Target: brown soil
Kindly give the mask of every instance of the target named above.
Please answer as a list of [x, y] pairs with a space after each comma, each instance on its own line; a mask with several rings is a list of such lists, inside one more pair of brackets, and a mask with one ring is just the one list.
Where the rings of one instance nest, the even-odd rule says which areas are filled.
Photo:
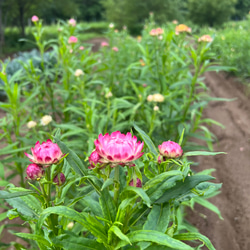
[[[223, 183], [222, 190], [219, 195], [209, 200], [220, 209], [224, 220], [220, 220], [216, 214], [200, 206], [195, 206], [194, 211], [189, 211], [188, 220], [199, 229], [200, 232], [208, 237], [212, 242], [217, 250], [250, 250], [250, 198], [249, 194], [250, 188], [250, 167], [249, 163], [250, 157], [250, 101], [246, 87], [232, 78], [226, 78], [225, 74], [212, 72], [206, 74], [206, 82], [211, 91], [211, 95], [215, 97], [232, 98], [237, 98], [237, 100], [229, 102], [212, 102], [205, 111], [204, 116], [215, 120], [222, 123], [227, 128], [223, 129], [217, 126], [212, 126], [211, 131], [217, 136], [218, 140], [214, 147], [214, 151], [220, 151], [227, 152], [227, 155], [223, 155], [202, 157], [198, 157], [199, 166], [197, 167], [199, 171], [210, 168], [215, 168], [216, 170], [213, 175], [216, 177], [216, 182]], [[199, 216], [201, 214], [206, 216]]]

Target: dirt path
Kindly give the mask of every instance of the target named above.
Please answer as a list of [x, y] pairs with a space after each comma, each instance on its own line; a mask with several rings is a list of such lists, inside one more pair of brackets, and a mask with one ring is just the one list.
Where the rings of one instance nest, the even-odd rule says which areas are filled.
[[[209, 237], [217, 250], [250, 250], [250, 152], [250, 100], [247, 96], [247, 92], [242, 84], [237, 82], [231, 78], [226, 79], [225, 74], [212, 72], [206, 74], [206, 82], [211, 91], [211, 95], [216, 97], [231, 98], [237, 98], [237, 100], [230, 102], [212, 102], [205, 111], [204, 116], [215, 120], [222, 123], [227, 128], [223, 129], [217, 126], [212, 126], [211, 131], [217, 136], [218, 140], [214, 147], [215, 151], [222, 151], [227, 152], [227, 155], [219, 155], [215, 157], [199, 157], [197, 162], [201, 162], [197, 169], [201, 170], [215, 167], [216, 171], [213, 175], [216, 177], [216, 182], [223, 183], [222, 193], [210, 200], [214, 204], [220, 209], [224, 220], [220, 220], [217, 215], [197, 205], [194, 212], [189, 213], [189, 221], [199, 228], [200, 232]], [[207, 216], [204, 218], [198, 216], [199, 213]]]

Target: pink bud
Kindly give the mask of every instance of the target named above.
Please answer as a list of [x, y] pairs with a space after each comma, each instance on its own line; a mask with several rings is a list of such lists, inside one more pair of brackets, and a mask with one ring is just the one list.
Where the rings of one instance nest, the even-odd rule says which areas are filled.
[[27, 167], [26, 171], [27, 177], [27, 179], [34, 180], [40, 179], [44, 174], [44, 171], [42, 167], [34, 163], [32, 164], [31, 164]]
[[106, 42], [102, 42], [101, 45], [102, 47], [106, 47], [110, 45]]
[[[141, 188], [142, 187], [142, 183], [140, 179], [138, 177], [136, 180], [136, 187]], [[130, 186], [134, 186], [134, 182], [133, 179], [132, 179], [129, 184]]]
[[112, 50], [116, 52], [120, 51], [119, 50], [117, 47], [113, 47]]
[[34, 15], [35, 16], [32, 16], [31, 20], [32, 22], [36, 22], [40, 20], [39, 19], [38, 17]]
[[[161, 155], [166, 157], [167, 158], [177, 158], [183, 155], [183, 151], [180, 145], [179, 144], [172, 141], [166, 141], [159, 145], [158, 148], [159, 150]], [[159, 159], [158, 160], [159, 162]]]
[[56, 185], [60, 186], [64, 184], [66, 180], [65, 175], [63, 173], [59, 173], [61, 174], [56, 175], [53, 180], [54, 183], [56, 183]]
[[101, 159], [100, 155], [98, 154], [96, 150], [94, 151], [93, 151], [89, 157], [89, 162], [91, 166], [88, 168], [91, 169], [95, 168], [96, 164], [98, 164], [100, 159]]
[[73, 43], [77, 43], [78, 39], [78, 38], [74, 36], [70, 36], [72, 37], [69, 37], [68, 42], [69, 44]]
[[76, 25], [76, 20], [72, 18], [70, 20], [69, 18], [68, 24], [72, 26], [73, 27], [77, 26]]
[[84, 50], [84, 46], [80, 46], [79, 49], [80, 50]]

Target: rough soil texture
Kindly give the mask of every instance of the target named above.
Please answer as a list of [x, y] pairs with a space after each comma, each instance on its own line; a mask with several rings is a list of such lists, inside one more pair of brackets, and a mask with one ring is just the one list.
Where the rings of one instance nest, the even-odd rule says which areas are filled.
[[[250, 250], [250, 244], [250, 163], [250, 100], [248, 96], [247, 90], [243, 85], [232, 78], [227, 78], [225, 74], [219, 73], [211, 72], [206, 74], [206, 81], [207, 85], [211, 90], [211, 95], [215, 97], [232, 98], [237, 98], [237, 100], [229, 102], [211, 102], [204, 114], [205, 117], [213, 119], [225, 125], [225, 130], [217, 126], [212, 126], [211, 131], [217, 136], [218, 141], [214, 146], [214, 151], [220, 151], [227, 152], [227, 155], [207, 156], [198, 157], [199, 166], [197, 168], [198, 171], [214, 167], [217, 171], [212, 174], [216, 178], [216, 182], [223, 183], [222, 192], [217, 196], [209, 200], [220, 209], [224, 220], [220, 220], [216, 214], [200, 206], [195, 206], [195, 211], [189, 211], [188, 220], [199, 229], [200, 232], [208, 237], [212, 242], [217, 250]], [[207, 215], [202, 217], [199, 214]]]
[[[231, 98], [236, 98], [238, 99], [230, 102], [211, 102], [205, 111], [204, 117], [211, 118], [223, 124], [227, 128], [223, 129], [217, 126], [211, 126], [211, 131], [217, 136], [218, 140], [214, 146], [214, 150], [227, 152], [227, 155], [209, 156], [198, 157], [197, 161], [200, 163], [196, 170], [199, 171], [210, 168], [215, 168], [216, 170], [213, 175], [218, 183], [223, 183], [222, 192], [217, 196], [209, 200], [220, 209], [224, 220], [220, 220], [216, 214], [200, 206], [195, 206], [194, 211], [188, 211], [188, 220], [199, 229], [199, 231], [210, 239], [217, 250], [250, 250], [250, 163], [250, 103], [249, 94], [242, 84], [231, 78], [227, 78], [225, 74], [221, 73], [210, 72], [206, 74], [206, 83], [211, 90], [211, 95], [216, 97]], [[20, 243], [20, 239], [17, 239], [4, 230], [3, 238], [0, 241], [5, 242], [15, 241]], [[97, 51], [104, 38], [90, 39], [87, 43], [94, 43], [93, 51]], [[3, 223], [14, 223], [6, 219]], [[0, 117], [4, 114], [0, 110]]]

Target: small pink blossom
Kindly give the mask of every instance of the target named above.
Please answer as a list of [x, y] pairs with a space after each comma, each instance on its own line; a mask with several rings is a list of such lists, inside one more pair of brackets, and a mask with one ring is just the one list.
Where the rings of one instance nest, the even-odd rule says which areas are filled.
[[101, 159], [100, 155], [98, 154], [96, 150], [94, 150], [91, 154], [88, 159], [90, 164], [91, 165], [87, 168], [91, 169], [95, 168], [97, 164], [98, 164], [100, 159]]
[[111, 164], [112, 168], [118, 165], [125, 165], [134, 166], [133, 161], [139, 158], [144, 154], [142, 151], [144, 143], [139, 141], [138, 143], [136, 135], [132, 137], [131, 133], [123, 134], [119, 131], [117, 131], [110, 134], [107, 133], [103, 136], [101, 133], [94, 142], [96, 147], [96, 151], [101, 158], [97, 161], [104, 164]]
[[80, 46], [79, 49], [80, 50], [84, 50], [84, 46]]
[[40, 179], [44, 174], [45, 171], [44, 171], [42, 167], [34, 163], [32, 164], [31, 164], [27, 167], [26, 171], [27, 177], [27, 179], [34, 180]]
[[117, 47], [113, 47], [112, 50], [116, 52], [120, 51], [119, 50]]
[[104, 42], [101, 43], [102, 48], [103, 47], [106, 47], [110, 45], [108, 43], [104, 41]]
[[64, 184], [66, 180], [65, 175], [62, 173], [57, 174], [54, 178], [53, 181], [55, 183], [56, 183], [57, 186], [60, 186]]
[[34, 16], [32, 16], [31, 20], [32, 22], [36, 22], [40, 20], [39, 19], [35, 14]]
[[32, 162], [45, 167], [49, 167], [50, 165], [58, 163], [63, 156], [64, 156], [61, 151], [61, 150], [57, 144], [52, 142], [49, 138], [47, 141], [42, 143], [41, 145], [39, 141], [37, 141], [34, 148], [31, 148], [32, 155], [25, 153], [25, 154], [30, 160]]
[[68, 40], [69, 45], [70, 44], [75, 43], [77, 43], [78, 39], [78, 38], [74, 36], [70, 36]]
[[156, 30], [157, 29], [153, 29], [150, 31], [150, 35], [153, 36], [157, 36], [158, 34]]
[[73, 27], [77, 26], [76, 25], [76, 20], [72, 18], [68, 20], [68, 24]]
[[[142, 187], [142, 183], [140, 179], [138, 177], [136, 180], [136, 187], [141, 188]], [[134, 183], [133, 179], [132, 179], [129, 184], [129, 186], [135, 186]]]
[[[166, 141], [159, 145], [158, 148], [160, 152], [161, 156], [168, 158], [177, 158], [183, 155], [183, 151], [180, 145], [179, 144], [172, 141]], [[159, 162], [159, 159], [158, 160]]]

